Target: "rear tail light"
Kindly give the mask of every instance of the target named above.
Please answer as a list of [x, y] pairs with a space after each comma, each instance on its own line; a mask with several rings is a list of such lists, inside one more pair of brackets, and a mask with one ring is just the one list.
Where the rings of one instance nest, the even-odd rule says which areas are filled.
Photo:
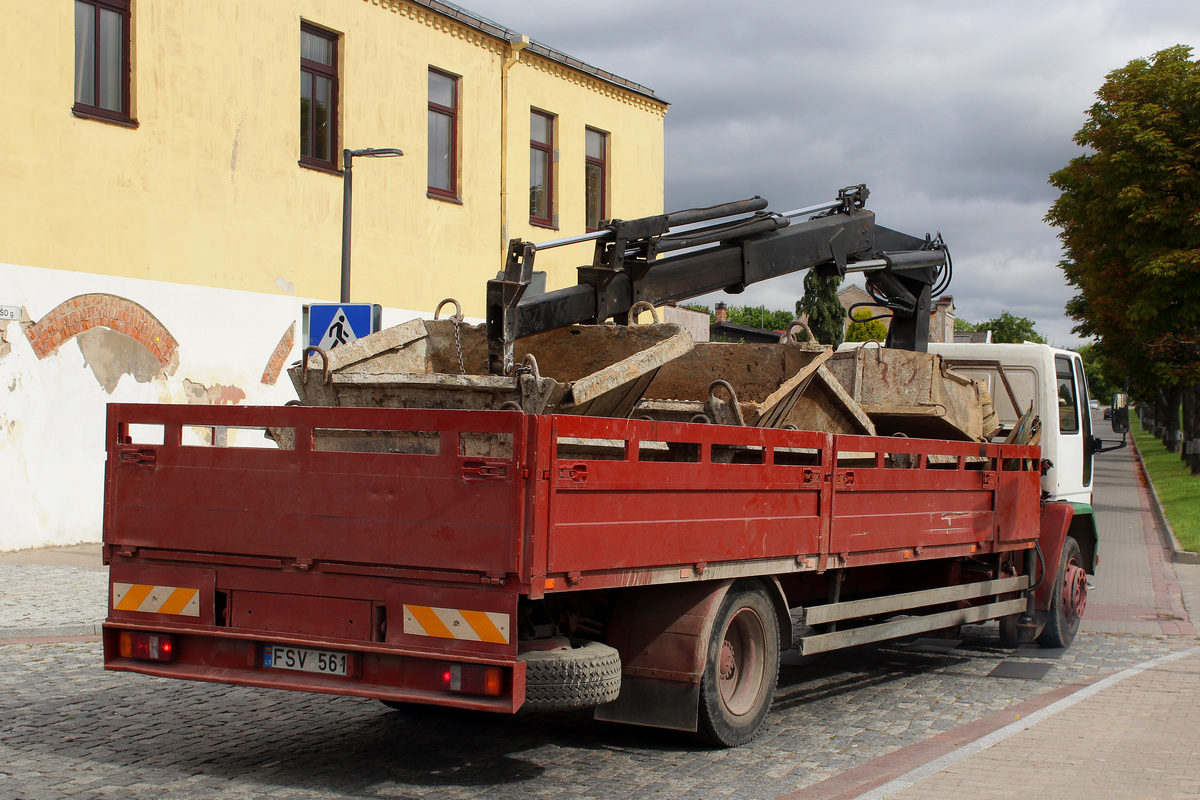
[[174, 647], [171, 635], [130, 632], [120, 632], [119, 639], [119, 650], [121, 657], [139, 660], [167, 662], [172, 660]]
[[458, 693], [479, 695], [498, 696], [502, 693], [503, 683], [503, 670], [496, 666], [461, 664], [448, 664], [443, 666], [439, 674], [441, 686], [445, 690]]

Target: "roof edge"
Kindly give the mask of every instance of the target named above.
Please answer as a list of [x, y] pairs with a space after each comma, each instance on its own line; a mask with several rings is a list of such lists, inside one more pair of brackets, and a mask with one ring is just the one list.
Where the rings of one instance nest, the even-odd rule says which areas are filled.
[[[652, 89], [582, 61], [531, 39], [526, 49], [539, 56], [653, 100], [664, 105], [670, 105], [657, 96]], [[407, 0], [412, 3], [449, 18], [480, 32], [510, 43], [521, 40], [522, 34], [445, 0]]]

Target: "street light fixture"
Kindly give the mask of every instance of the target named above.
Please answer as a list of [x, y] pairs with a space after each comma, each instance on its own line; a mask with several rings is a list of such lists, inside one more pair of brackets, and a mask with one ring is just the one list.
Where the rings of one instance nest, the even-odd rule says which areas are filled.
[[344, 191], [343, 206], [340, 303], [349, 303], [350, 298], [351, 213], [352, 197], [352, 158], [357, 157], [392, 157], [405, 155], [401, 150], [394, 148], [367, 148], [358, 150], [343, 149], [343, 166]]

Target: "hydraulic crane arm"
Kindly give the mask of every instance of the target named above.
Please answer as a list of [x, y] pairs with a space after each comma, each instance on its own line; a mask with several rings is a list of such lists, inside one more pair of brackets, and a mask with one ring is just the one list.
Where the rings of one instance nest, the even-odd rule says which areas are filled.
[[[894, 314], [888, 345], [914, 350], [927, 350], [930, 292], [948, 258], [940, 239], [918, 238], [875, 225], [874, 214], [864, 208], [868, 190], [862, 185], [843, 189], [835, 201], [780, 214], [765, 212], [766, 202], [760, 198], [633, 220], [611, 220], [600, 231], [537, 245], [516, 238], [510, 245], [503, 277], [488, 282], [486, 313], [490, 370], [495, 374], [511, 374], [515, 339], [576, 323], [627, 322], [630, 308], [642, 301], [655, 305], [677, 302], [720, 290], [738, 294], [748, 285], [813, 267], [831, 275], [866, 270], [871, 289]], [[526, 299], [536, 251], [586, 241], [595, 241], [593, 264], [578, 268], [579, 284]], [[744, 214], [749, 216], [677, 232], [672, 229]]]

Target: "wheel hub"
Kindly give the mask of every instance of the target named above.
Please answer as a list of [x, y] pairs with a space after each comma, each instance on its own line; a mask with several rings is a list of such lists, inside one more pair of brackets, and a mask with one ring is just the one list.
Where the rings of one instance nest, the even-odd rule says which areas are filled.
[[1063, 613], [1069, 619], [1073, 620], [1080, 619], [1083, 615], [1086, 607], [1088, 583], [1086, 571], [1076, 563], [1071, 562], [1066, 565], [1064, 573], [1063, 598]]
[[726, 640], [723, 642], [720, 666], [720, 677], [722, 681], [729, 681], [733, 679], [737, 670], [737, 660], [733, 645], [730, 641]]

